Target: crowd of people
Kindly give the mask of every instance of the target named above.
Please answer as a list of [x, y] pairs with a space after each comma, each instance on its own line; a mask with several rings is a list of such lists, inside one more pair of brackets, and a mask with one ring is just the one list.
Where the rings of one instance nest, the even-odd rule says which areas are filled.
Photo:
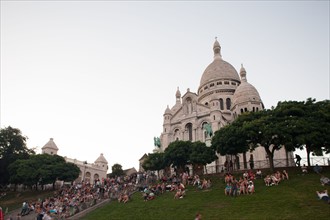
[[[210, 179], [200, 178], [199, 175], [190, 175], [187, 171], [179, 175], [164, 175], [160, 178], [153, 174], [141, 173], [129, 176], [103, 179], [101, 180], [97, 179], [92, 183], [83, 182], [79, 183], [74, 183], [70, 185], [63, 185], [59, 190], [55, 192], [53, 196], [45, 199], [39, 199], [35, 201], [24, 201], [21, 212], [17, 216], [17, 220], [21, 216], [27, 215], [32, 212], [35, 213], [37, 220], [52, 219], [55, 217], [58, 219], [64, 219], [74, 215], [81, 211], [86, 209], [105, 199], [116, 200], [121, 203], [125, 203], [130, 202], [131, 194], [136, 191], [141, 191], [144, 202], [152, 200], [166, 192], [173, 192], [173, 199], [183, 199], [186, 195], [186, 187], [190, 185], [198, 190], [206, 190], [211, 188], [212, 184]], [[277, 171], [272, 174], [264, 175], [260, 169], [254, 171], [251, 169], [243, 172], [237, 179], [232, 173], [228, 172], [224, 174], [224, 181], [225, 185], [224, 194], [228, 196], [233, 196], [246, 195], [255, 193], [255, 186], [254, 181], [262, 178], [266, 186], [272, 186], [280, 184], [283, 180], [289, 180], [289, 174], [285, 169], [281, 171]], [[330, 204], [330, 200], [327, 190], [315, 191], [320, 200], [324, 200]], [[320, 182], [322, 186], [330, 185], [330, 179], [321, 174]], [[320, 175], [320, 168], [316, 171]], [[304, 174], [304, 169], [301, 170]]]
[[[121, 177], [115, 178], [97, 179], [92, 183], [87, 182], [73, 183], [69, 185], [64, 184], [59, 190], [55, 191], [53, 195], [44, 199], [39, 199], [35, 201], [25, 201], [22, 205], [21, 212], [17, 214], [16, 219], [20, 219], [22, 216], [34, 214], [37, 220], [65, 219], [74, 215], [81, 211], [86, 209], [106, 199], [118, 199], [118, 201], [126, 203], [129, 199], [130, 194], [136, 189], [135, 185], [136, 175]], [[13, 220], [13, 217], [8, 218]]]

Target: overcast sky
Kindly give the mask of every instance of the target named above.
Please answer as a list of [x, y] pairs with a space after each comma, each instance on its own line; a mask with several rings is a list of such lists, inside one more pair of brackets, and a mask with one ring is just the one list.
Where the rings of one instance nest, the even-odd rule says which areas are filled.
[[189, 87], [192, 92], [197, 92], [202, 74], [207, 66], [213, 61], [213, 45], [216, 35], [222, 48], [222, 57], [239, 71], [242, 62], [246, 70], [248, 82], [257, 88], [266, 108], [276, 105], [278, 101], [293, 100], [303, 101], [310, 97], [320, 100], [329, 99], [329, 1], [236, 1], [232, 2], [202, 1], [183, 1], [179, 2], [159, 1], [116, 2], [112, 1], [5, 1], [1, 0], [1, 105], [0, 128], [11, 126], [19, 129], [29, 138], [27, 143], [29, 148], [38, 147], [38, 152], [52, 137], [59, 148], [58, 154], [93, 163], [102, 152], [109, 163], [109, 167], [116, 163], [122, 164], [123, 169], [134, 167], [138, 170], [138, 160], [146, 153], [151, 153], [154, 148], [153, 137], [162, 134], [163, 114], [168, 104], [171, 108], [175, 103], [175, 93], [178, 86], [183, 96]]

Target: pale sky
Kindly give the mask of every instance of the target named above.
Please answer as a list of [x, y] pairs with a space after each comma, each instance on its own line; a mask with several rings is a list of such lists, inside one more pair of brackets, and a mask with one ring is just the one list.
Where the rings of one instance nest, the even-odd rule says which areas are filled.
[[138, 160], [146, 153], [151, 153], [154, 148], [153, 137], [161, 135], [163, 122], [163, 114], [168, 104], [171, 108], [175, 103], [175, 93], [178, 86], [182, 95], [189, 89], [197, 93], [201, 77], [205, 69], [213, 60], [213, 45], [216, 35], [222, 48], [222, 57], [239, 71], [242, 62], [246, 70], [248, 82], [257, 88], [266, 108], [276, 106], [278, 101], [293, 100], [303, 101], [310, 97], [315, 98], [319, 101], [329, 99], [329, 46], [329, 1], [236, 1], [232, 2], [222, 1], [128, 1], [124, 2], [108, 1], [1, 1], [1, 99], [0, 124], [1, 128], [11, 126], [19, 129], [29, 138], [27, 143], [29, 148], [38, 147], [38, 154], [51, 137], [59, 148], [58, 155], [94, 162], [102, 152], [108, 161], [110, 169], [113, 164], [118, 163], [125, 169], [133, 167], [138, 168]]

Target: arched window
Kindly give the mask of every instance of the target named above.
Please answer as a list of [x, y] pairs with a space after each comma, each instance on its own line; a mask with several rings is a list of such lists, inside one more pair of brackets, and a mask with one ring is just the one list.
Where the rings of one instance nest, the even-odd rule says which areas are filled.
[[186, 126], [186, 130], [188, 133], [188, 140], [191, 141], [192, 141], [192, 124], [190, 123], [189, 122]]
[[226, 101], [226, 106], [227, 110], [230, 110], [231, 105], [231, 101], [230, 98], [227, 98]]
[[220, 109], [223, 110], [224, 110], [224, 103], [222, 98], [220, 98], [219, 102], [220, 100]]
[[94, 180], [99, 179], [99, 175], [98, 174], [94, 174]]

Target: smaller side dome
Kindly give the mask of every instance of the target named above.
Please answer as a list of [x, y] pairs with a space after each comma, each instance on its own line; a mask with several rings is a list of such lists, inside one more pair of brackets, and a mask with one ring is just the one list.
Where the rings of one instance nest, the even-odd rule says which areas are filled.
[[172, 113], [169, 107], [169, 106], [168, 104], [164, 114], [168, 114], [172, 115]]
[[108, 163], [104, 156], [103, 157], [103, 153], [101, 153], [99, 157], [96, 159], [95, 163], [103, 163], [108, 164]]
[[241, 83], [237, 88], [234, 94], [233, 99], [233, 106], [239, 105], [242, 104], [249, 102], [257, 102], [262, 103], [262, 101], [259, 94], [257, 90], [254, 86], [247, 82], [246, 73], [246, 71], [242, 64], [240, 72], [241, 78]]

